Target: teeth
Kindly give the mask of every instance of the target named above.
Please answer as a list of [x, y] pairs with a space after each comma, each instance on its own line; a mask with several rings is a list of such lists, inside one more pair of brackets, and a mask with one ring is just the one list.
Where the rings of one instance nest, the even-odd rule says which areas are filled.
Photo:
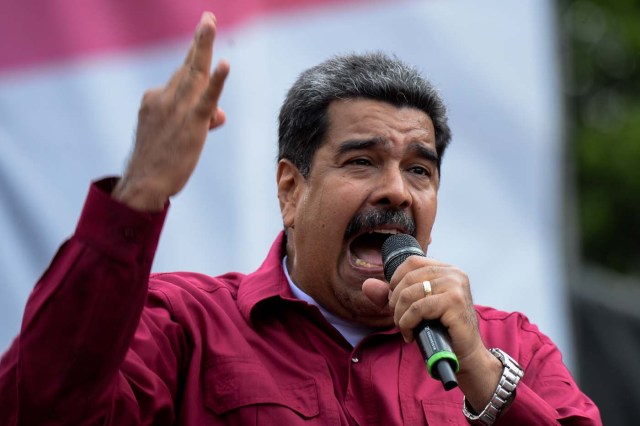
[[357, 257], [352, 254], [351, 256], [352, 260], [353, 263], [357, 266], [363, 267], [370, 268], [376, 267], [376, 265], [371, 264]]
[[367, 262], [362, 260], [363, 259], [356, 258], [355, 260], [355, 264], [358, 266], [364, 267], [368, 267], [369, 268], [375, 266], [373, 265], [372, 265]]
[[377, 230], [372, 230], [368, 232], [371, 233], [376, 233], [389, 234], [394, 235], [399, 233], [399, 231], [390, 229], [381, 229]]

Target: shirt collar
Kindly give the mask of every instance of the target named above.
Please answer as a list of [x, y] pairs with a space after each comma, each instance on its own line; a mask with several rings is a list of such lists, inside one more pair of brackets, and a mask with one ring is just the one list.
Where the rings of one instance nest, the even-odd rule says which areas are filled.
[[341, 318], [331, 313], [318, 304], [315, 300], [296, 285], [291, 278], [288, 272], [286, 264], [286, 256], [284, 256], [282, 260], [282, 268], [293, 295], [298, 299], [304, 301], [310, 305], [316, 306], [327, 321], [354, 347], [367, 335], [374, 331], [373, 328], [354, 323]]
[[[259, 310], [260, 305], [269, 300], [277, 299], [286, 300], [290, 302], [316, 306], [325, 318], [330, 323], [354, 346], [366, 335], [374, 330], [354, 324], [333, 315], [320, 306], [310, 297], [296, 287], [294, 283], [290, 281], [283, 267], [282, 262], [286, 254], [286, 236], [282, 230], [272, 245], [265, 260], [258, 270], [246, 277], [239, 286], [238, 293], [238, 305], [242, 314], [248, 322], [252, 322], [252, 318]], [[392, 331], [388, 330], [385, 334]]]
[[277, 298], [288, 300], [296, 300], [292, 293], [289, 285], [281, 266], [281, 261], [286, 252], [286, 239], [283, 231], [281, 231], [275, 240], [270, 249], [266, 258], [260, 267], [253, 273], [246, 276], [242, 281], [239, 287], [237, 297], [239, 309], [247, 321], [251, 322], [251, 317], [255, 312], [257, 307], [265, 301], [270, 299]]

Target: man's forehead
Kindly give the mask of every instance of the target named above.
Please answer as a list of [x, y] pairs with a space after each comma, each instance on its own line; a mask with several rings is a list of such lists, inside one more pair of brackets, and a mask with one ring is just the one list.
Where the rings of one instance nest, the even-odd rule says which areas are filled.
[[382, 143], [392, 141], [385, 138], [395, 132], [400, 132], [416, 141], [422, 141], [428, 145], [435, 144], [435, 131], [433, 123], [428, 114], [417, 108], [410, 106], [397, 106], [385, 101], [360, 98], [333, 101], [329, 106], [325, 142], [337, 133], [344, 137], [344, 133], [355, 135], [355, 139], [379, 138]]
[[[416, 107], [409, 105], [398, 105], [382, 100], [357, 97], [358, 98], [338, 99], [330, 102], [327, 111], [330, 125], [337, 120], [345, 116], [358, 116], [362, 119], [377, 119], [376, 113], [383, 113], [392, 110], [403, 113], [404, 119], [417, 127], [423, 127], [428, 130], [433, 127], [431, 117], [424, 111]], [[420, 126], [420, 124], [428, 124], [428, 126]]]

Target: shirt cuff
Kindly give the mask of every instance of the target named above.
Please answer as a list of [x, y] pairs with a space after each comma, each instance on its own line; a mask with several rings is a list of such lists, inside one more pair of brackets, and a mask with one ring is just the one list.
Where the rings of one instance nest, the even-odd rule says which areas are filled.
[[528, 425], [557, 424], [557, 412], [544, 400], [525, 384], [521, 380], [516, 389], [516, 395], [513, 401], [507, 409], [498, 418], [495, 425]]
[[92, 182], [74, 235], [104, 252], [108, 256], [126, 262], [136, 261], [143, 253], [155, 253], [160, 235], [169, 206], [168, 201], [162, 212], [143, 212], [135, 210], [111, 197], [111, 193], [119, 178], [111, 177]]

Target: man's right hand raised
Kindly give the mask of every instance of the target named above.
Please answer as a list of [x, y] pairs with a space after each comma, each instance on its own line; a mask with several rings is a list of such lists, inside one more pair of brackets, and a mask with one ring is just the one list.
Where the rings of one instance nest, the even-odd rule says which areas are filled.
[[135, 146], [126, 170], [113, 192], [112, 197], [135, 209], [145, 211], [159, 211], [163, 209], [168, 199], [179, 192], [185, 185], [195, 168], [203, 148], [208, 131], [222, 125], [225, 120], [225, 113], [217, 106], [229, 69], [228, 61], [220, 61], [211, 75], [209, 74], [211, 65], [213, 45], [216, 33], [216, 18], [211, 12], [204, 12], [196, 30], [195, 36], [183, 64], [172, 77], [166, 86], [145, 92], [139, 112]]

